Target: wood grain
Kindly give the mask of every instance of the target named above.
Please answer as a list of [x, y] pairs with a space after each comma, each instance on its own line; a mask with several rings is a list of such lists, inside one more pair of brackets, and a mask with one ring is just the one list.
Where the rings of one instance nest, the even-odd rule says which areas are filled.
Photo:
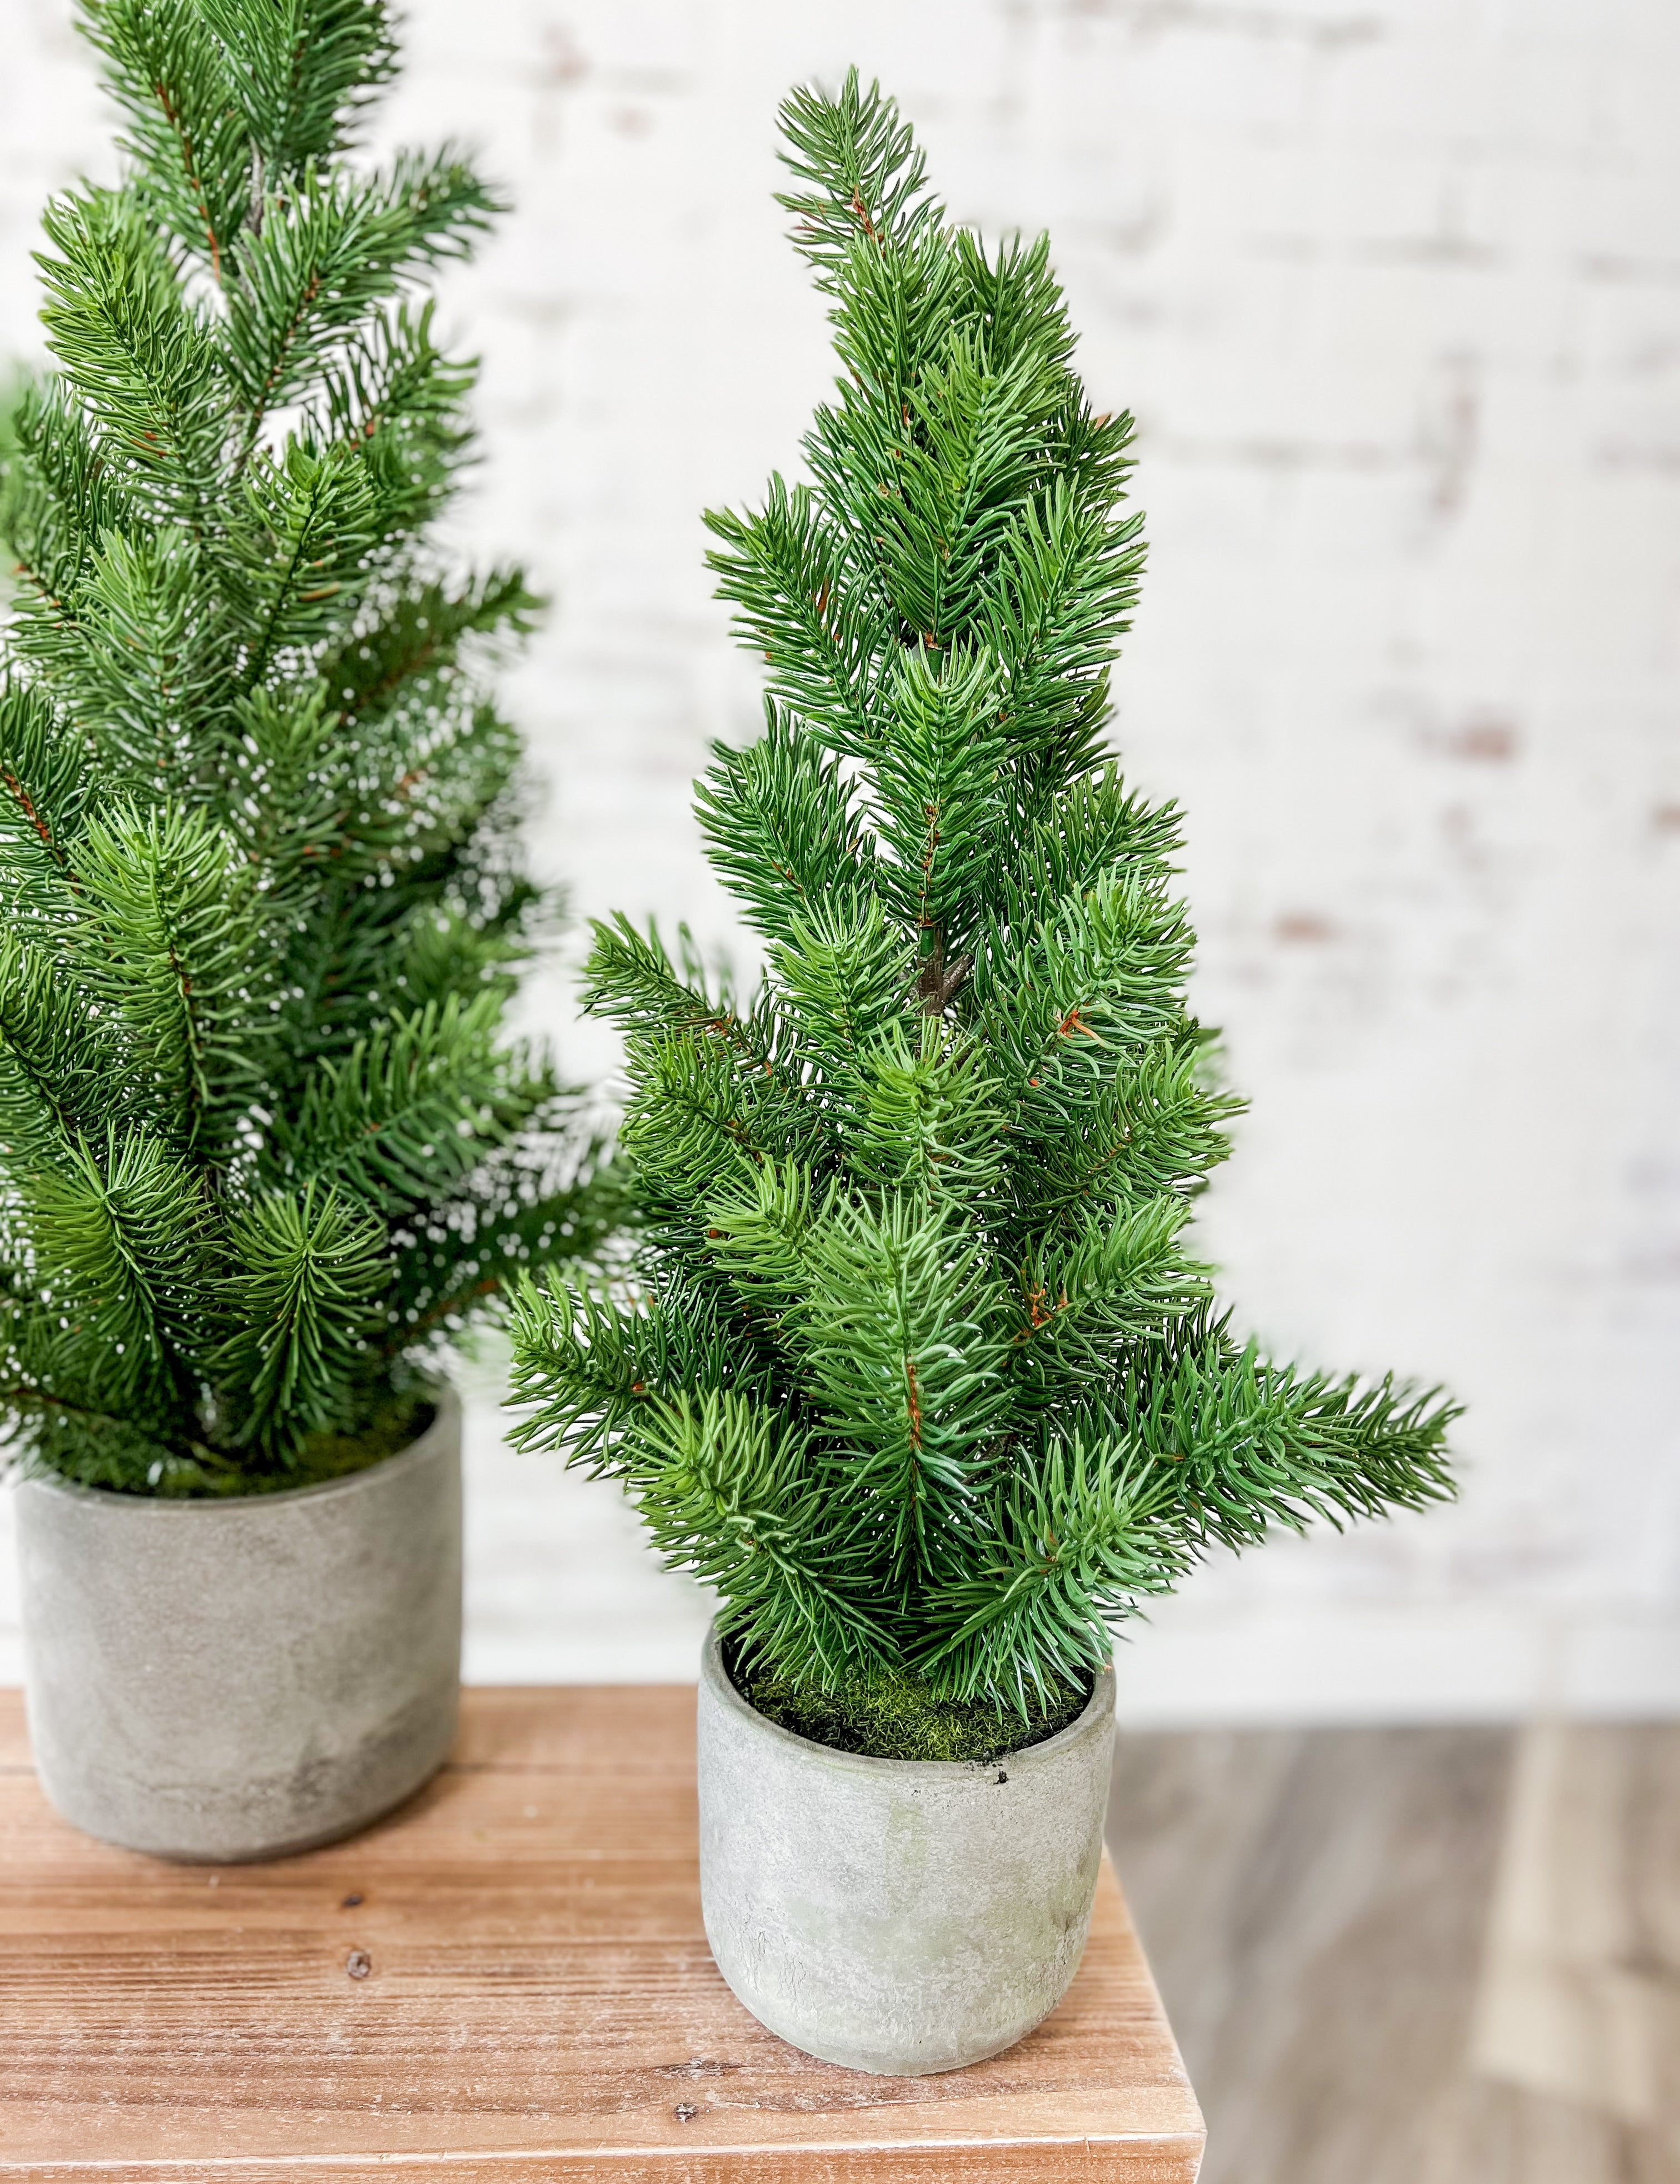
[[1204, 2184], [1680, 2184], [1680, 1725], [1649, 1723], [1431, 1729], [1210, 1731], [1121, 1737], [1109, 1835], [1209, 2120]]
[[1653, 1726], [1544, 1724], [1527, 1729], [1519, 1739], [1471, 2047], [1478, 2073], [1493, 2080], [1601, 2111], [1627, 2125], [1680, 2131], [1680, 1735]]
[[1183, 1739], [1126, 1739], [1110, 1806], [1110, 1840], [1138, 1899], [1156, 1906], [1186, 2050], [1209, 2101], [1208, 2184], [1417, 2184], [1438, 2107], [1462, 2071], [1498, 1841], [1509, 1739], [1499, 1732], [1366, 1730], [1238, 1732]]
[[88, 1841], [50, 1812], [29, 1769], [17, 1694], [0, 1693], [0, 2176], [212, 2184], [383, 2176], [521, 2184], [592, 2176], [626, 2184], [921, 2184], [972, 2176], [1038, 2184], [1191, 2184], [1202, 2148], [1200, 2116], [1112, 1872], [1104, 1865], [1089, 1949], [1070, 1995], [1046, 2025], [1010, 2053], [964, 2072], [915, 2081], [874, 2079], [814, 2062], [774, 2038], [734, 2000], [712, 1966], [700, 1919], [696, 1865], [692, 1687], [470, 1691], [455, 1758], [398, 1816], [351, 1842], [259, 1868], [175, 1867]]

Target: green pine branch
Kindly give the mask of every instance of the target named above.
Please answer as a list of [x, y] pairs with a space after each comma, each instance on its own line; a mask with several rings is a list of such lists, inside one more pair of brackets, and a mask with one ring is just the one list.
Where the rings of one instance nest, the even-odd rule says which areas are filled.
[[298, 1195], [259, 1196], [229, 1228], [227, 1244], [231, 1268], [229, 1316], [235, 1327], [209, 1362], [213, 1384], [234, 1444], [286, 1451], [313, 1431], [331, 1424], [345, 1382], [354, 1378], [371, 1324], [371, 1306], [385, 1280], [383, 1225], [331, 1193], [309, 1185]]
[[715, 867], [736, 893], [748, 922], [765, 938], [792, 944], [795, 919], [808, 923], [825, 905], [861, 914], [874, 897], [876, 874], [873, 845], [842, 770], [788, 715], [768, 701], [765, 735], [744, 752], [715, 745], [713, 766], [697, 785], [696, 811]]
[[359, 0], [272, 0], [271, 5], [253, 8], [236, 0], [199, 0], [203, 18], [221, 43], [223, 66], [252, 147], [266, 174], [290, 175], [351, 143], [364, 110], [397, 70], [390, 23], [384, 8]]
[[739, 1634], [748, 1655], [774, 1669], [811, 1663], [829, 1680], [882, 1656], [879, 1624], [868, 1597], [867, 1545], [837, 1527], [808, 1437], [738, 1396], [726, 1390], [693, 1398], [687, 1393], [657, 1408], [643, 1440], [643, 1469], [633, 1491], [654, 1545], [670, 1567], [686, 1569], [721, 1594], [726, 1604], [719, 1622], [726, 1636]]
[[273, 1030], [264, 923], [253, 875], [229, 837], [203, 812], [127, 807], [85, 829], [78, 849], [78, 879], [86, 915], [75, 939], [84, 987], [108, 1022], [120, 1028], [132, 1096], [137, 1093], [170, 1144], [216, 1167], [225, 1160], [239, 1120], [261, 1089], [264, 1046]]

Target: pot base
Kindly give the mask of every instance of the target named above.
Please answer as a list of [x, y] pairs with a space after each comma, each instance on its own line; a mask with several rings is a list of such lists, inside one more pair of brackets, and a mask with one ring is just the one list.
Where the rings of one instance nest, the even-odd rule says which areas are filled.
[[[95, 1839], [173, 1864], [231, 1865], [268, 1862], [325, 1847], [370, 1826], [401, 1808], [426, 1786], [447, 1758], [458, 1730], [458, 1689], [425, 1708], [425, 1719], [405, 1719], [367, 1738], [335, 1764], [318, 1763], [275, 1778], [256, 1778], [211, 1800], [172, 1780], [132, 1784], [119, 1820], [124, 1833], [108, 1832], [111, 1802], [104, 1793], [88, 1798], [81, 1781], [65, 1782], [60, 1769], [50, 1782], [37, 1762], [46, 1794], [61, 1816]], [[276, 1833], [286, 1814], [331, 1814], [325, 1824], [290, 1836]]]

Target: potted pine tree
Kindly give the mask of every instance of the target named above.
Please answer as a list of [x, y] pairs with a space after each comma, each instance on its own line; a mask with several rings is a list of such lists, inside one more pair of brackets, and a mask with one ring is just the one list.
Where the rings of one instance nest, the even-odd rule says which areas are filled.
[[763, 985], [740, 1001], [622, 921], [597, 929], [587, 1005], [624, 1028], [630, 1086], [623, 1139], [646, 1225], [628, 1284], [525, 1286], [515, 1305], [516, 1390], [533, 1407], [522, 1434], [627, 1485], [663, 1554], [720, 1595], [699, 1697], [700, 1852], [706, 1930], [724, 1977], [766, 2025], [820, 2057], [877, 2073], [944, 2070], [1007, 2048], [1054, 2007], [1080, 1959], [1099, 1867], [1113, 1730], [1110, 1624], [1171, 1586], [1204, 1549], [1444, 1496], [1444, 1401], [1267, 1363], [1217, 1315], [1185, 1231], [1234, 1103], [1217, 1090], [1183, 989], [1193, 934], [1171, 882], [1176, 815], [1127, 791], [1105, 750], [1108, 677], [1143, 558], [1138, 517], [1120, 513], [1132, 425], [1086, 403], [1045, 240], [988, 248], [948, 223], [893, 103], [850, 77], [837, 99], [797, 92], [782, 109], [797, 242], [831, 301], [842, 375], [804, 445], [810, 483], [773, 482], [757, 513], [713, 515], [714, 567], [770, 682], [765, 734], [750, 749], [718, 749], [697, 804], [712, 860], [765, 945]]
[[381, 0], [87, 0], [81, 17], [126, 124], [118, 187], [75, 188], [47, 208], [44, 318], [57, 370], [24, 399], [6, 465], [3, 526], [15, 571], [0, 690], [0, 1129], [3, 1402], [18, 1493], [29, 1719], [44, 1786], [71, 1820], [119, 1843], [181, 1858], [252, 1858], [338, 1836], [400, 1800], [437, 1766], [451, 1738], [459, 1682], [459, 1421], [438, 1345], [526, 1259], [586, 1249], [608, 1211], [572, 1102], [546, 1060], [501, 1033], [539, 898], [521, 870], [512, 824], [519, 743], [483, 688], [489, 648], [523, 630], [536, 604], [516, 569], [457, 576], [430, 538], [465, 458], [470, 368], [440, 352], [420, 286], [437, 262], [465, 251], [495, 208], [487, 189], [453, 152], [354, 164], [348, 148], [394, 55]]

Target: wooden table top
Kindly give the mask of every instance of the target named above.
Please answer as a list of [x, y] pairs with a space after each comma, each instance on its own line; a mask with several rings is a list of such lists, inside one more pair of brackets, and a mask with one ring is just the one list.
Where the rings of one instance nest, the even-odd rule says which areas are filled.
[[0, 1691], [0, 2176], [144, 2184], [301, 2184], [388, 2176], [411, 2184], [930, 2184], [946, 2178], [1191, 2184], [1204, 2143], [1201, 2118], [1112, 1872], [1104, 1862], [1088, 1954], [1069, 1995], [1048, 2023], [1010, 2053], [960, 2072], [912, 2080], [870, 2077], [807, 2059], [757, 2025], [715, 1973], [704, 1936], [698, 1891], [692, 1686], [469, 1691], [454, 1758], [431, 1785], [390, 1819], [350, 1841], [261, 1867], [179, 1867], [92, 1842], [50, 1812], [31, 1770], [19, 1694]]

